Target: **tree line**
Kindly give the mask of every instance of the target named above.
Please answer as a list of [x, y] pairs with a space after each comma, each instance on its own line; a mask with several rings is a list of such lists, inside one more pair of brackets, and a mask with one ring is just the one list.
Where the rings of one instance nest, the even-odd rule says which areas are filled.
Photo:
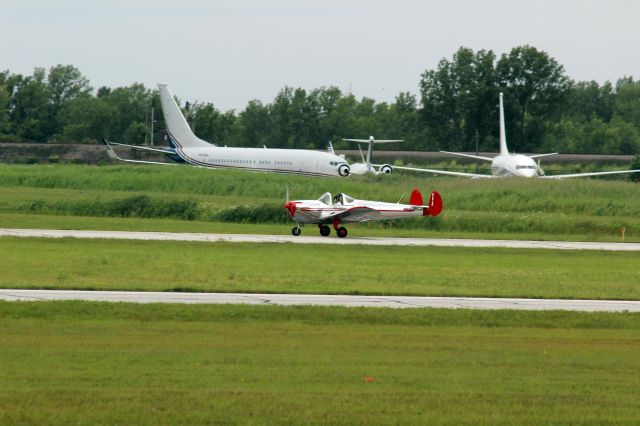
[[[425, 70], [419, 80], [419, 98], [408, 92], [399, 93], [391, 104], [366, 97], [360, 99], [333, 86], [311, 90], [284, 87], [269, 104], [254, 99], [241, 111], [219, 111], [213, 103], [180, 102], [188, 121], [198, 136], [215, 144], [233, 146], [287, 148], [324, 148], [328, 140], [357, 137], [404, 138], [403, 150], [423, 150], [496, 151], [498, 147], [498, 93], [504, 93], [507, 134], [510, 149], [519, 152], [542, 152], [632, 154], [640, 153], [640, 82], [626, 76], [615, 82], [575, 81], [568, 77], [563, 66], [545, 52], [530, 46], [518, 46], [498, 58], [492, 50], [457, 49], [451, 59], [443, 58], [434, 69]], [[48, 69], [36, 68], [32, 75], [13, 74], [8, 70], [0, 72], [0, 137], [1, 141], [56, 143], [96, 143], [104, 137], [117, 142], [139, 144], [162, 141], [164, 125], [158, 92], [138, 83], [125, 87], [101, 87], [94, 91], [88, 79], [73, 65], [57, 65]], [[154, 135], [150, 134], [151, 108], [155, 111]]]

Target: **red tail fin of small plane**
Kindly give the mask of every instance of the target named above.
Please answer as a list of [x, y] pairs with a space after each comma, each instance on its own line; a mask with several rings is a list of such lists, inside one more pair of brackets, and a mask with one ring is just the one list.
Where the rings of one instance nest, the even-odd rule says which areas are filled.
[[[429, 201], [428, 208], [423, 209], [423, 216], [435, 216], [439, 215], [442, 210], [442, 200], [440, 195], [437, 191], [433, 191], [430, 196]], [[410, 200], [410, 204], [416, 206], [424, 206], [422, 195], [418, 189], [414, 189], [411, 194]]]
[[443, 206], [442, 199], [440, 195], [437, 191], [432, 191], [429, 201], [429, 208], [424, 210], [423, 211], [423, 216], [428, 215], [436, 217], [435, 216], [439, 215], [442, 210]]
[[413, 190], [410, 197], [410, 205], [421, 206], [423, 205], [423, 199], [421, 194], [419, 190], [416, 188], [417, 189], [413, 189]]

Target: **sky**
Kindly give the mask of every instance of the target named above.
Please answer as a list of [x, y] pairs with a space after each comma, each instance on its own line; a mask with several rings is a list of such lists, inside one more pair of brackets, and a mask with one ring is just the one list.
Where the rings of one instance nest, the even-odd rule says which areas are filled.
[[450, 59], [459, 47], [493, 50], [498, 56], [517, 46], [528, 44], [545, 51], [565, 67], [568, 76], [576, 80], [614, 81], [623, 76], [640, 77], [640, 24], [640, 2], [635, 0], [485, 0], [184, 0], [0, 0], [0, 69], [30, 75], [34, 68], [68, 63], [78, 67], [96, 89], [101, 86], [117, 87], [139, 82], [153, 89], [157, 82], [167, 82], [173, 93], [183, 100], [211, 102], [220, 110], [242, 110], [251, 98], [269, 103], [284, 86], [300, 87], [310, 90], [324, 86], [335, 86], [360, 98], [366, 96], [380, 101], [393, 102], [398, 93], [406, 91], [418, 95], [420, 76], [426, 69], [434, 69], [442, 58]]

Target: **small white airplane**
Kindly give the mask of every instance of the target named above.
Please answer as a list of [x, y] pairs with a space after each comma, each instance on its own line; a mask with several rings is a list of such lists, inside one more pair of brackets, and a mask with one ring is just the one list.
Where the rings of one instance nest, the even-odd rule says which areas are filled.
[[395, 143], [404, 142], [404, 140], [376, 140], [372, 135], [367, 139], [342, 139], [343, 141], [359, 143], [367, 143], [368, 145], [366, 159], [363, 155], [359, 144], [358, 147], [361, 155], [362, 163], [353, 163], [350, 165], [351, 169], [351, 174], [361, 175], [366, 174], [390, 174], [393, 170], [392, 166], [388, 164], [376, 165], [378, 169], [376, 170], [371, 163], [371, 157], [374, 144], [387, 143]]
[[[499, 154], [492, 158], [457, 152], [439, 151], [444, 153], [491, 162], [491, 175], [448, 171], [443, 170], [419, 168], [399, 166], [393, 166], [394, 169], [432, 173], [436, 174], [477, 178], [515, 177], [557, 179], [606, 175], [622, 174], [640, 172], [640, 170], [607, 171], [569, 174], [553, 175], [545, 176], [544, 170], [540, 167], [539, 158], [559, 154], [555, 153], [527, 155], [509, 153], [506, 142], [506, 137], [503, 102], [503, 94], [500, 93], [499, 98], [500, 150]], [[538, 159], [537, 164], [535, 159]]]
[[339, 224], [346, 223], [397, 219], [420, 216], [437, 216], [442, 210], [442, 200], [440, 194], [436, 191], [431, 193], [428, 205], [424, 205], [421, 193], [418, 189], [414, 189], [411, 195], [409, 204], [391, 203], [366, 200], [358, 200], [343, 193], [339, 193], [334, 198], [328, 191], [316, 200], [304, 200], [288, 201], [288, 193], [284, 208], [288, 211], [290, 218], [296, 221], [296, 226], [292, 229], [292, 233], [295, 237], [301, 234], [301, 226], [305, 224], [318, 224], [320, 235], [328, 236], [331, 231], [328, 225], [332, 225], [338, 237], [343, 238], [347, 236], [347, 229]]
[[298, 174], [314, 176], [336, 176], [345, 177], [350, 175], [350, 167], [344, 158], [335, 154], [331, 148], [328, 152], [300, 149], [275, 149], [257, 148], [221, 147], [209, 143], [195, 136], [184, 117], [166, 83], [158, 83], [161, 102], [171, 148], [159, 148], [122, 144], [103, 140], [112, 158], [127, 162], [138, 163], [172, 165], [176, 163], [169, 163], [124, 159], [118, 156], [111, 145], [124, 146], [131, 148], [163, 153], [175, 161], [195, 166], [214, 168], [225, 168], [255, 171]]

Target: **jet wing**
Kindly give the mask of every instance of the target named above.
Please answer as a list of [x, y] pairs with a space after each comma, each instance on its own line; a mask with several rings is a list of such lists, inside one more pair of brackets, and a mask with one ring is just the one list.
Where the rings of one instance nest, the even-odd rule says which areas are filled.
[[640, 170], [637, 169], [635, 170], [610, 171], [598, 172], [578, 173], [574, 174], [554, 175], [539, 176], [540, 178], [547, 179], [560, 179], [580, 177], [584, 177], [606, 175], [620, 174], [633, 173], [640, 172]]
[[[446, 175], [463, 177], [478, 178], [495, 178], [495, 176], [485, 174], [481, 174], [458, 172], [448, 171], [444, 170], [432, 169], [418, 168], [399, 166], [392, 166], [393, 169], [412, 171], [423, 172], [442, 175]], [[378, 167], [381, 165], [373, 165]]]
[[175, 155], [177, 153], [173, 150], [147, 147], [139, 146], [110, 142], [103, 138], [103, 143], [107, 146], [108, 155], [112, 158], [121, 161], [135, 163], [149, 164], [170, 165], [178, 165], [175, 163], [170, 163], [149, 161], [137, 160], [125, 159], [117, 155], [117, 153], [113, 149], [111, 145], [115, 145], [128, 147], [138, 149], [150, 151], [159, 152], [167, 154], [171, 154]]
[[559, 153], [555, 152], [557, 153], [536, 154], [534, 155], [529, 155], [530, 158], [539, 158], [547, 156], [558, 155]]
[[487, 161], [493, 161], [493, 158], [486, 157], [475, 155], [468, 154], [455, 152], [441, 151], [439, 152], [463, 157], [482, 160]]

